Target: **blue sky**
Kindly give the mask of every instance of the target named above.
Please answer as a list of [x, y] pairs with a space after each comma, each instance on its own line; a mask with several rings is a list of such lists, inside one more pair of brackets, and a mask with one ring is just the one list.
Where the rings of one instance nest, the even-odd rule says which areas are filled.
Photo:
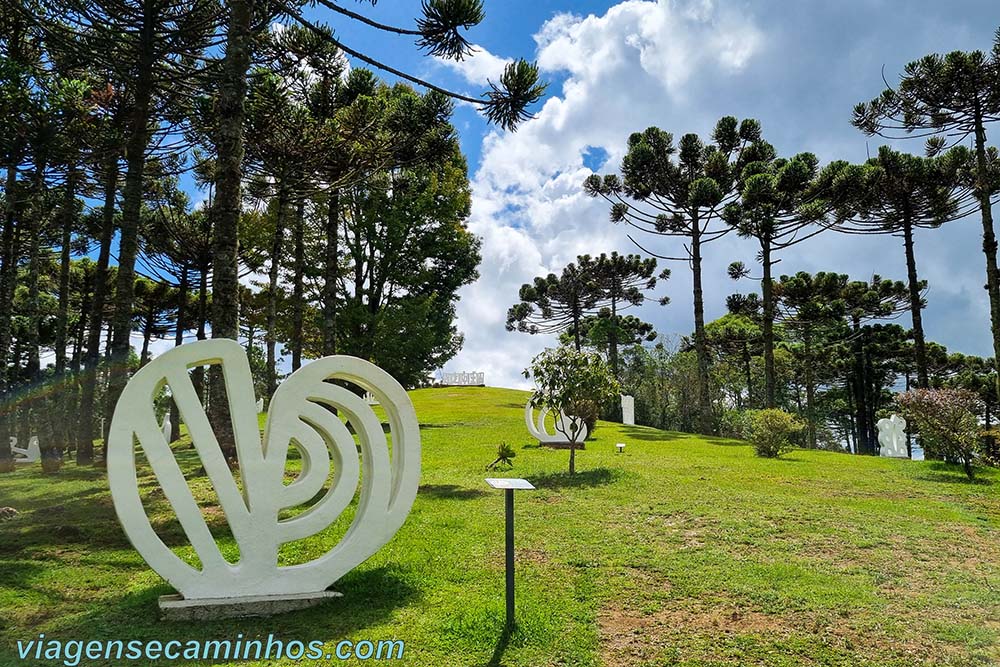
[[[327, 9], [311, 8], [308, 15], [331, 23], [346, 44], [463, 93], [476, 93], [502, 70], [504, 59], [522, 57], [538, 61], [550, 87], [534, 118], [513, 135], [489, 126], [468, 105], [458, 105], [454, 120], [469, 162], [475, 202], [469, 228], [484, 240], [481, 280], [463, 290], [458, 323], [467, 345], [446, 371], [485, 371], [488, 385], [524, 386], [520, 371], [553, 339], [505, 332], [503, 319], [521, 284], [538, 274], [556, 271], [582, 253], [635, 252], [623, 229], [608, 222], [606, 205], [586, 197], [579, 186], [589, 173], [616, 171], [628, 135], [654, 124], [676, 134], [707, 133], [722, 114], [760, 119], [765, 137], [783, 154], [812, 151], [825, 163], [835, 159], [862, 161], [884, 140], [866, 137], [850, 125], [852, 107], [882, 91], [882, 69], [892, 82], [908, 61], [934, 51], [989, 49], [1000, 18], [996, 3], [989, 0], [844, 0], [838, 3], [815, 0], [630, 0], [622, 2], [551, 0], [486, 0], [487, 20], [469, 34], [481, 51], [457, 66], [424, 57], [409, 41], [346, 23]], [[917, 234], [917, 267], [930, 284], [925, 322], [929, 337], [957, 351], [991, 356], [979, 221], [975, 218]], [[783, 254], [777, 272], [836, 270], [864, 280], [875, 273], [898, 280], [906, 277], [901, 240], [891, 237], [857, 237], [826, 233]], [[725, 274], [730, 261], [756, 262], [753, 244], [730, 235], [706, 248], [705, 281], [707, 317], [722, 316], [726, 294], [753, 289], [753, 284], [733, 284]], [[690, 271], [675, 263], [671, 280], [659, 290], [673, 299], [669, 307], [645, 306], [639, 314], [670, 338], [692, 331]], [[417, 3], [382, 1], [373, 9], [366, 2], [348, 3], [380, 21], [412, 26]], [[651, 247], [664, 254], [677, 254], [676, 241], [645, 238]], [[921, 140], [896, 142], [901, 148], [920, 153]], [[1000, 143], [999, 127], [992, 129], [991, 144]]]

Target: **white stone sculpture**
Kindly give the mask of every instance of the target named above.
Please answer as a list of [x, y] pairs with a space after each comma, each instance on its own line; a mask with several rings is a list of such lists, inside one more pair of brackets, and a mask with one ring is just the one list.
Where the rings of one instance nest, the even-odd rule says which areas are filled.
[[16, 437], [11, 437], [10, 440], [11, 449], [16, 463], [32, 463], [40, 461], [41, 457], [40, 444], [37, 436], [30, 436], [27, 448], [20, 448], [16, 446], [18, 441]]
[[448, 386], [478, 386], [485, 385], [485, 376], [484, 372], [461, 372], [459, 373], [443, 373], [442, 378], [442, 384]]
[[256, 404], [256, 410], [257, 414], [260, 414], [264, 412], [264, 399], [262, 398], [258, 398]]
[[365, 392], [365, 402], [369, 405], [379, 405], [378, 400], [373, 393], [369, 392]]
[[[420, 430], [411, 401], [402, 386], [386, 372], [364, 360], [345, 356], [325, 357], [300, 368], [279, 386], [271, 401], [262, 442], [258, 426], [251, 373], [244, 349], [235, 341], [216, 338], [179, 346], [154, 359], [131, 378], [115, 409], [108, 445], [108, 476], [116, 512], [129, 539], [149, 565], [179, 591], [185, 600], [159, 602], [164, 610], [200, 604], [226, 609], [241, 603], [255, 608], [335, 595], [325, 589], [376, 552], [401, 528], [415, 499], [420, 475]], [[216, 543], [179, 465], [156, 424], [152, 400], [167, 383], [238, 544], [239, 562], [229, 564]], [[135, 447], [140, 446], [200, 561], [200, 570], [184, 562], [156, 534], [144, 509], [138, 488]], [[189, 368], [220, 363], [224, 379], [244, 489], [237, 486], [189, 375]], [[306, 538], [327, 528], [351, 504], [360, 481], [362, 486], [353, 522], [341, 541], [324, 555], [305, 563], [279, 567], [278, 554], [281, 544]], [[380, 420], [360, 396], [326, 379], [349, 381], [377, 395], [390, 423], [392, 458]], [[293, 445], [302, 454], [302, 472], [291, 484], [284, 484], [287, 453]], [[309, 502], [328, 485], [326, 493], [307, 510], [291, 518], [279, 520], [281, 511]], [[338, 415], [346, 417], [358, 438], [360, 457], [354, 437]]]
[[634, 397], [629, 395], [621, 395], [622, 415], [622, 423], [626, 425], [635, 426], [635, 416]]
[[172, 424], [170, 418], [170, 413], [171, 412], [167, 411], [164, 416], [163, 421], [161, 427], [161, 431], [164, 438], [168, 444], [172, 441]]
[[878, 438], [880, 446], [880, 457], [909, 458], [906, 445], [906, 420], [898, 415], [894, 414], [889, 418], [884, 418], [879, 420], [876, 425], [879, 433]]
[[534, 408], [529, 400], [525, 408], [525, 423], [530, 434], [542, 444], [568, 443], [572, 432], [570, 424], [575, 423], [579, 431], [576, 440], [577, 444], [583, 443], [588, 435], [588, 429], [586, 424], [580, 417], [569, 417], [572, 421], [568, 424], [562, 413], [557, 412], [555, 416], [555, 432], [549, 432], [546, 423], [546, 418], [550, 411], [548, 408], [543, 408], [536, 416]]

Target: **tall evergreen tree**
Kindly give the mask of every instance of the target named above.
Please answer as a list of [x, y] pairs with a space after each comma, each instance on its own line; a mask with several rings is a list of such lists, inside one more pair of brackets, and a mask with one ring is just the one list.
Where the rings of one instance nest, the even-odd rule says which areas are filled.
[[917, 388], [929, 388], [928, 364], [922, 314], [925, 304], [917, 269], [914, 235], [916, 229], [934, 229], [947, 222], [962, 218], [969, 213], [972, 194], [969, 189], [960, 187], [960, 171], [966, 160], [961, 151], [952, 151], [939, 157], [921, 157], [899, 152], [887, 146], [881, 146], [876, 157], [870, 159], [859, 169], [843, 169], [833, 180], [832, 187], [843, 192], [837, 199], [841, 200], [837, 230], [853, 234], [893, 234], [902, 236], [906, 264], [917, 379]]
[[507, 330], [531, 334], [554, 334], [566, 332], [572, 336], [574, 348], [578, 351], [582, 350], [583, 335], [582, 324], [587, 315], [596, 314], [602, 302], [603, 288], [596, 261], [588, 255], [582, 255], [577, 257], [577, 262], [568, 264], [558, 276], [553, 273], [535, 278], [532, 283], [522, 285], [519, 291], [520, 302], [514, 305], [508, 310], [506, 326]]
[[[724, 212], [725, 221], [735, 228], [741, 236], [756, 239], [760, 245], [759, 259], [763, 272], [761, 279], [762, 309], [762, 335], [765, 383], [765, 408], [776, 408], [776, 388], [774, 350], [774, 324], [777, 314], [772, 275], [773, 268], [780, 259], [775, 256], [782, 251], [814, 236], [825, 228], [820, 226], [809, 227], [824, 215], [828, 200], [820, 198], [813, 185], [818, 173], [818, 160], [812, 153], [800, 153], [789, 159], [779, 158], [771, 145], [761, 141], [755, 145], [754, 154], [739, 175], [738, 187], [741, 197], [727, 206]], [[734, 262], [728, 270], [733, 279], [747, 277], [750, 271], [740, 262]]]
[[996, 148], [987, 145], [987, 127], [1000, 119], [1000, 31], [998, 29], [991, 53], [954, 51], [945, 55], [930, 54], [908, 64], [896, 87], [889, 87], [869, 102], [855, 105], [853, 124], [866, 133], [890, 137], [900, 133], [928, 136], [928, 148], [933, 152], [944, 148], [948, 142], [959, 143], [971, 138], [972, 154], [971, 184], [980, 210], [982, 229], [982, 247], [986, 261], [986, 287], [989, 296], [991, 325], [995, 363], [1000, 364], [1000, 269], [997, 258], [998, 248], [992, 210], [993, 200], [1000, 190], [999, 165]]
[[628, 138], [628, 152], [621, 165], [622, 175], [590, 176], [583, 185], [589, 195], [604, 197], [611, 205], [612, 222], [625, 222], [638, 230], [663, 236], [684, 238], [684, 255], [671, 257], [648, 253], [662, 259], [687, 262], [692, 270], [695, 342], [698, 364], [698, 405], [700, 412], [699, 430], [708, 433], [714, 429], [709, 382], [709, 353], [704, 328], [704, 300], [702, 284], [702, 246], [726, 234], [730, 230], [722, 218], [722, 211], [739, 197], [738, 178], [746, 164], [756, 159], [756, 146], [761, 140], [760, 124], [754, 120], [739, 122], [733, 117], [724, 117], [718, 122], [712, 135], [713, 143], [705, 144], [697, 134], [686, 134], [674, 145], [673, 135], [653, 126]]
[[[620, 310], [629, 306], [640, 306], [647, 298], [643, 292], [655, 289], [658, 279], [665, 280], [669, 278], [670, 272], [668, 268], [656, 275], [657, 261], [652, 258], [644, 259], [637, 255], [621, 255], [613, 251], [610, 255], [602, 254], [597, 260], [596, 272], [603, 298], [609, 305], [608, 347], [609, 363], [613, 375], [617, 378], [619, 374], [619, 339], [628, 340], [620, 332]], [[669, 303], [669, 297], [663, 297], [658, 301], [662, 305]]]

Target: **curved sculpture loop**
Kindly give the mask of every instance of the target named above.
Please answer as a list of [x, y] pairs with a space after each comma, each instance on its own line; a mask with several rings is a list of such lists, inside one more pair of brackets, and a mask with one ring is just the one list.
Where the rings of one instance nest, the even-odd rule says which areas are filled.
[[[525, 408], [525, 423], [530, 434], [542, 444], [553, 444], [570, 442], [571, 426], [565, 422], [566, 418], [560, 411], [555, 414], [555, 432], [549, 432], [546, 423], [546, 418], [550, 411], [548, 408], [543, 408], [536, 416], [534, 407], [529, 400]], [[572, 423], [576, 423], [579, 430], [576, 441], [577, 444], [584, 442], [588, 435], [588, 429], [585, 422], [581, 418], [571, 416]]]
[[907, 425], [905, 419], [898, 415], [894, 414], [889, 418], [884, 418], [879, 420], [876, 425], [878, 432], [878, 438], [880, 446], [880, 456], [896, 458], [910, 458], [906, 445], [906, 435], [905, 430]]
[[[321, 592], [381, 548], [400, 529], [415, 499], [420, 473], [420, 446], [418, 421], [408, 395], [395, 379], [369, 362], [348, 356], [325, 357], [300, 368], [279, 386], [270, 403], [263, 440], [260, 435], [250, 368], [244, 350], [236, 341], [215, 338], [174, 348], [150, 362], [132, 377], [116, 407], [108, 444], [108, 473], [114, 504], [124, 531], [148, 564], [188, 599], [279, 597]], [[182, 472], [155, 419], [152, 399], [167, 384], [221, 505], [240, 551], [238, 563], [227, 562], [215, 541]], [[200, 570], [187, 564], [165, 545], [153, 529], [139, 496], [135, 454], [137, 445], [142, 450], [201, 563]], [[207, 364], [221, 364], [237, 449], [242, 488], [235, 481], [190, 378], [189, 369]], [[283, 543], [307, 538], [327, 528], [350, 504], [361, 480], [358, 506], [351, 526], [338, 544], [311, 562], [279, 567], [278, 550]], [[389, 419], [392, 442], [392, 457], [380, 421], [361, 396], [327, 380], [348, 381], [377, 396]], [[289, 485], [284, 480], [288, 451], [293, 447], [301, 453], [302, 471]], [[281, 511], [315, 500], [307, 509], [291, 518], [279, 519]], [[354, 436], [338, 415], [345, 416], [359, 441]]]

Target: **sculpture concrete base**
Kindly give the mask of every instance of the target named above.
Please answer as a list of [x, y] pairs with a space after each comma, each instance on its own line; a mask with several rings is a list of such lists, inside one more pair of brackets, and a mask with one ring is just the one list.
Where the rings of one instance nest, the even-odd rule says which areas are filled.
[[229, 618], [270, 616], [310, 608], [334, 598], [342, 597], [341, 593], [333, 591], [323, 591], [318, 593], [311, 593], [281, 596], [257, 596], [236, 598], [186, 599], [179, 594], [160, 596], [159, 603], [162, 621], [203, 621]]

